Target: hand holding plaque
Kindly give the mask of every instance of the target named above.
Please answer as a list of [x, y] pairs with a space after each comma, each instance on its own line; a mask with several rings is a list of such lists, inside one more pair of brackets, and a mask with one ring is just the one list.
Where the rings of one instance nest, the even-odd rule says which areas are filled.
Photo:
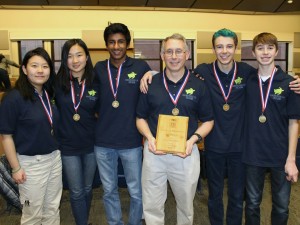
[[186, 150], [186, 146], [188, 126], [188, 122], [189, 118], [188, 117], [180, 116], [162, 115], [159, 115], [156, 138], [157, 143], [156, 146], [157, 150], [162, 151], [166, 153], [181, 153], [185, 154]]

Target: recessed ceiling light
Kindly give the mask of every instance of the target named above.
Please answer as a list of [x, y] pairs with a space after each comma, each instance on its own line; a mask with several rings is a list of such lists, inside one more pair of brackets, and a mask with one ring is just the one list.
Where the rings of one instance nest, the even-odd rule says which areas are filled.
[[287, 3], [291, 4], [292, 2], [293, 4], [293, 0], [287, 0]]

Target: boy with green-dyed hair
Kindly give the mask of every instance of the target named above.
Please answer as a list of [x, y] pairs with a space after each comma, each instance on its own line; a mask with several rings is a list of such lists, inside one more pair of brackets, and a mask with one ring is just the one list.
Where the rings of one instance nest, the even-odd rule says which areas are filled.
[[228, 29], [224, 28], [222, 29], [221, 29], [215, 32], [213, 36], [212, 37], [212, 44], [214, 48], [215, 46], [215, 42], [216, 38], [220, 37], [220, 36], [224, 37], [228, 37], [233, 39], [235, 47], [237, 47], [238, 43], [238, 38], [235, 32], [232, 31]]

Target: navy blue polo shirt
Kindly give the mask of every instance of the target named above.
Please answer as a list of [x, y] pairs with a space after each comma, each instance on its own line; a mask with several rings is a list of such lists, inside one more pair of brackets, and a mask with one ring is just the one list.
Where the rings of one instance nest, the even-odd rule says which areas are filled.
[[[267, 119], [265, 123], [259, 123], [259, 117], [262, 113], [262, 109], [260, 95], [257, 73], [248, 80], [247, 85], [247, 95], [246, 134], [246, 149], [243, 154], [243, 161], [247, 164], [255, 166], [270, 167], [281, 167], [285, 165], [288, 152], [288, 139], [289, 119], [300, 119], [300, 95], [296, 94], [290, 90], [289, 85], [293, 78], [282, 71], [280, 67], [277, 67], [278, 69], [274, 76], [266, 109], [264, 113]], [[269, 79], [263, 83], [262, 88], [265, 96], [267, 91]]]
[[[245, 118], [245, 104], [246, 82], [255, 69], [247, 64], [242, 62], [237, 62], [237, 72], [233, 87], [227, 103], [230, 105], [229, 111], [224, 111], [222, 107], [225, 103], [223, 96], [216, 79], [214, 75], [213, 64], [199, 64], [195, 70], [195, 74], [200, 74], [204, 79], [211, 96], [214, 114], [214, 126], [212, 130], [205, 139], [205, 146], [206, 150], [220, 153], [241, 152], [243, 147], [244, 124]], [[232, 77], [234, 73], [234, 66], [228, 74], [223, 73], [218, 67], [217, 63], [215, 63], [218, 76], [227, 96]]]
[[[213, 112], [209, 93], [203, 81], [197, 78], [192, 74], [191, 74], [176, 105], [179, 110], [179, 116], [184, 116], [189, 117], [188, 132], [187, 137], [189, 138], [198, 129], [198, 120], [204, 122], [213, 120]], [[172, 110], [174, 106], [166, 89], [163, 82], [163, 76], [161, 72], [153, 77], [152, 83], [149, 87], [147, 94], [141, 94], [140, 97], [137, 108], [137, 117], [140, 118], [146, 119], [152, 134], [155, 138], [156, 134], [159, 114], [172, 115]], [[188, 70], [186, 69], [184, 76], [176, 83], [173, 82], [166, 77], [167, 84], [170, 92], [173, 96], [177, 93], [185, 79]]]
[[[94, 148], [95, 130], [96, 119], [95, 114], [97, 109], [99, 90], [99, 84], [95, 81], [91, 86], [86, 86], [79, 106], [77, 112], [80, 116], [80, 121], [73, 121], [73, 116], [75, 113], [71, 95], [71, 90], [67, 94], [60, 88], [56, 88], [56, 100], [57, 106], [61, 116], [60, 117], [58, 137], [60, 144], [60, 149], [63, 155], [75, 155], [84, 154], [88, 153], [93, 152]], [[82, 85], [78, 83], [78, 79], [73, 79], [76, 102], [77, 104], [79, 102]]]
[[[142, 137], [136, 127], [136, 107], [140, 91], [139, 87], [141, 79], [145, 73], [151, 70], [148, 64], [143, 60], [126, 57], [125, 63], [123, 63], [117, 95], [117, 99], [119, 102], [119, 108], [112, 108], [112, 102], [115, 100], [110, 86], [107, 68], [107, 60], [103, 61], [97, 63], [94, 68], [96, 76], [100, 83], [99, 107], [99, 117], [96, 126], [96, 131], [95, 146], [117, 149], [126, 149], [138, 147], [142, 145]], [[110, 63], [110, 68], [113, 79], [113, 83], [115, 86], [118, 69]]]
[[[0, 106], [0, 134], [12, 134], [17, 153], [21, 155], [28, 155], [28, 156], [49, 154], [53, 151], [58, 149], [58, 143], [53, 135], [51, 135], [51, 127], [43, 106], [38, 96], [34, 96], [34, 100], [24, 100], [19, 91], [14, 89], [4, 98]], [[53, 115], [53, 126], [56, 128], [58, 119], [58, 112], [55, 105], [51, 104]], [[45, 94], [43, 94], [44, 101], [47, 107], [49, 107], [46, 100]], [[54, 133], [58, 133], [56, 129]]]

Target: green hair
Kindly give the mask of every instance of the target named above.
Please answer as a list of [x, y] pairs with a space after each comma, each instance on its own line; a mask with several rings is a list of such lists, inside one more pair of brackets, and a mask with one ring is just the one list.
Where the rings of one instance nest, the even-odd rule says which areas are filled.
[[229, 37], [233, 39], [234, 41], [235, 46], [239, 45], [238, 44], [238, 39], [236, 33], [228, 29], [224, 28], [219, 30], [214, 33], [212, 39], [212, 44], [214, 48], [215, 46], [215, 39], [221, 36], [224, 37]]

